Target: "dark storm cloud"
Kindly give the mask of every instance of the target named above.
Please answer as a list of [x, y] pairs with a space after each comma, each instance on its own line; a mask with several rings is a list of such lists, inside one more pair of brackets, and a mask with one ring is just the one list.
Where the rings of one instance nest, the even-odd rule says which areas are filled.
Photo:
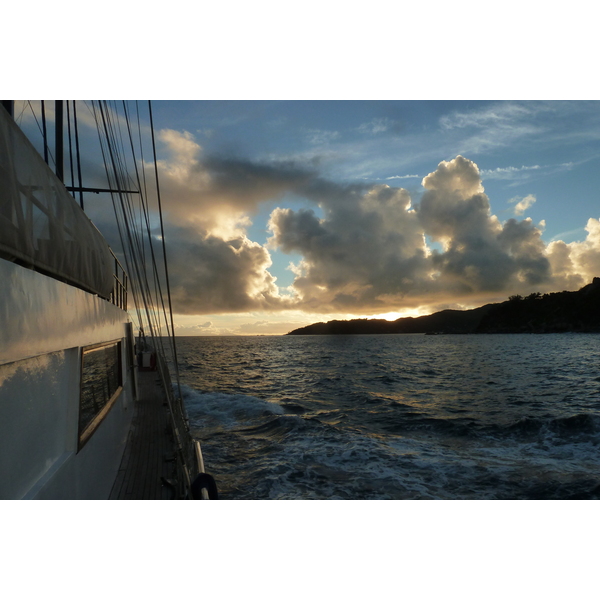
[[170, 198], [167, 206], [173, 220], [178, 219], [200, 223], [206, 230], [229, 228], [237, 221], [244, 222], [247, 216], [256, 212], [261, 202], [279, 198], [286, 192], [310, 181], [315, 175], [311, 170], [288, 162], [261, 164], [239, 158], [229, 157], [205, 156], [200, 146], [189, 133], [182, 133], [171, 130], [162, 130], [160, 137], [169, 158], [158, 162], [163, 193]]
[[258, 202], [277, 197], [288, 191], [305, 185], [316, 177], [314, 172], [298, 167], [295, 163], [288, 161], [266, 164], [258, 164], [250, 161], [237, 158], [217, 157], [208, 157], [202, 167], [209, 172], [211, 177], [211, 192], [217, 196], [222, 195], [228, 198], [236, 198], [245, 205], [249, 202]]

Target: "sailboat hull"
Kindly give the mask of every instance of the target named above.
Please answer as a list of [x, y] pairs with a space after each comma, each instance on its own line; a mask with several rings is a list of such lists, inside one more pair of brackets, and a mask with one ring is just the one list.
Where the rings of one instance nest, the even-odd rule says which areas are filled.
[[[117, 472], [131, 423], [135, 395], [132, 338], [127, 312], [95, 295], [5, 260], [0, 261], [0, 309], [0, 498], [46, 498], [99, 499], [108, 497]], [[82, 423], [81, 414], [89, 368], [83, 358], [85, 353], [107, 343], [118, 349], [118, 364], [109, 366], [120, 375], [114, 394], [110, 389], [112, 403], [103, 408], [105, 414], [97, 414], [95, 423]]]

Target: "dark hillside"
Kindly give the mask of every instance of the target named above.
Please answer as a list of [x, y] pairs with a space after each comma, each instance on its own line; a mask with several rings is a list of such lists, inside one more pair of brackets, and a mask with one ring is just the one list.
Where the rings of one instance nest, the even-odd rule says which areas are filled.
[[482, 319], [475, 332], [482, 333], [523, 333], [527, 332], [538, 333], [567, 332], [600, 332], [600, 278], [594, 278], [593, 282], [576, 292], [567, 291], [545, 294], [534, 293], [524, 298], [520, 296], [513, 296], [508, 301], [494, 306]]
[[324, 335], [347, 334], [386, 334], [409, 333], [466, 333], [473, 332], [483, 317], [494, 305], [488, 305], [475, 309], [465, 311], [453, 310], [446, 310], [426, 316], [401, 318], [394, 321], [388, 321], [381, 319], [358, 319], [346, 321], [330, 321], [326, 323], [317, 323], [292, 331], [287, 335]]
[[391, 322], [381, 319], [358, 319], [346, 321], [330, 321], [326, 323], [318, 323], [294, 330], [286, 335], [380, 334], [415, 333], [516, 333], [589, 332], [600, 332], [600, 278], [594, 278], [592, 283], [574, 292], [561, 292], [546, 294], [534, 293], [524, 298], [517, 295], [502, 303], [486, 305], [475, 309], [463, 311], [453, 310], [444, 310], [428, 316], [401, 318]]

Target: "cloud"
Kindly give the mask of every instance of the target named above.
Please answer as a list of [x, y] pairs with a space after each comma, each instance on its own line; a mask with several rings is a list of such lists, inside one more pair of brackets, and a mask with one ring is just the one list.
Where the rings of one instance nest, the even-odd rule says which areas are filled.
[[451, 161], [439, 163], [437, 170], [423, 179], [423, 186], [427, 189], [421, 200], [418, 212], [425, 233], [444, 245], [444, 253], [434, 252], [432, 259], [434, 264], [439, 270], [438, 282], [449, 290], [453, 288], [459, 293], [474, 294], [520, 288], [524, 285], [540, 285], [546, 283], [550, 278], [549, 263], [543, 253], [544, 245], [541, 239], [541, 232], [529, 219], [519, 222], [511, 218], [504, 225], [491, 213], [489, 200], [483, 189], [477, 165], [468, 159], [459, 156]]
[[547, 249], [547, 254], [553, 269], [555, 283], [562, 289], [575, 289], [580, 286], [591, 281], [593, 277], [600, 276], [600, 219], [590, 218], [585, 227], [587, 234], [585, 241], [566, 243], [560, 240], [549, 242]]
[[523, 198], [516, 197], [509, 200], [509, 203], [516, 203], [514, 210], [515, 215], [522, 216], [526, 210], [532, 206], [536, 202], [536, 198], [532, 193]]
[[[164, 204], [173, 222], [191, 222], [209, 233], [225, 238], [243, 235], [250, 222], [249, 216], [256, 212], [263, 201], [280, 198], [286, 191], [314, 177], [314, 172], [298, 167], [290, 161], [261, 164], [233, 157], [205, 156], [202, 148], [191, 133], [166, 129], [160, 131], [158, 137], [166, 154], [166, 158], [158, 161], [158, 167], [162, 193], [170, 200]], [[148, 176], [153, 176], [153, 165], [147, 164]]]
[[[500, 300], [510, 294], [537, 291], [553, 291], [559, 283], [573, 289], [593, 275], [595, 265], [584, 271], [583, 264], [594, 265], [592, 257], [600, 257], [600, 230], [593, 220], [588, 223], [589, 235], [585, 245], [565, 245], [570, 262], [560, 255], [560, 246], [546, 247], [541, 237], [543, 225], [534, 225], [531, 219], [500, 221], [491, 211], [489, 199], [485, 193], [477, 164], [459, 155], [451, 161], [442, 161], [436, 170], [422, 180], [425, 191], [419, 203], [414, 205], [408, 191], [383, 185], [342, 187], [321, 181], [319, 201], [324, 216], [320, 218], [311, 210], [274, 209], [268, 226], [272, 233], [271, 246], [285, 252], [300, 253], [304, 259], [293, 268], [296, 277], [292, 286], [296, 293], [296, 305], [315, 312], [348, 311], [372, 313], [414, 306], [450, 303], [477, 304], [488, 299]], [[519, 211], [533, 203], [533, 195], [520, 201]], [[441, 250], [428, 248], [426, 239], [441, 244]]]
[[385, 308], [389, 303], [383, 296], [403, 295], [412, 282], [417, 283], [416, 274], [425, 260], [425, 243], [414, 211], [410, 211], [411, 199], [407, 191], [383, 185], [366, 187], [350, 186], [341, 189], [331, 185], [322, 187], [319, 194], [320, 205], [326, 216], [320, 220], [312, 210], [275, 209], [271, 215], [269, 227], [273, 235], [271, 244], [286, 252], [301, 253], [304, 258], [293, 285], [303, 306], [317, 312], [353, 310], [363, 306]]
[[334, 140], [339, 138], [340, 136], [339, 132], [335, 131], [322, 130], [316, 129], [306, 129], [305, 132], [306, 138], [309, 143], [313, 145], [324, 145], [329, 143]]
[[456, 148], [459, 153], [479, 153], [506, 146], [513, 145], [525, 139], [530, 143], [546, 133], [546, 127], [535, 120], [541, 114], [553, 110], [553, 106], [546, 103], [529, 102], [525, 103], [509, 102], [501, 102], [470, 110], [466, 112], [454, 112], [440, 118], [439, 122], [441, 133], [460, 135]]
[[[523, 182], [534, 178], [538, 179], [566, 171], [572, 170], [576, 163], [572, 162], [550, 165], [536, 165], [516, 167], [511, 166], [489, 170], [481, 170], [482, 180], [496, 179], [514, 182], [509, 185], [510, 187], [522, 184]], [[589, 158], [579, 163], [586, 162]]]
[[397, 128], [397, 124], [393, 121], [388, 118], [385, 117], [381, 118], [373, 118], [370, 122], [361, 124], [358, 128], [358, 132], [365, 134], [377, 134], [386, 132], [392, 128]]
[[[492, 212], [477, 164], [462, 156], [441, 163], [422, 180], [423, 196], [414, 200], [406, 189], [365, 183], [343, 185], [321, 177], [317, 171], [290, 161], [259, 163], [234, 157], [208, 156], [190, 133], [164, 130], [159, 137], [169, 153], [158, 165], [163, 194], [168, 197], [166, 221], [174, 311], [183, 315], [299, 310], [315, 313], [378, 314], [405, 309], [449, 304], [476, 305], [517, 293], [574, 289], [600, 271], [600, 226], [595, 219], [588, 221], [586, 242], [567, 244], [558, 241], [546, 246], [541, 238], [542, 229], [529, 219], [501, 221]], [[265, 247], [251, 240], [247, 233], [251, 218], [264, 202], [281, 201], [289, 193], [316, 207], [294, 210], [281, 204], [271, 212], [268, 225], [271, 236]], [[280, 289], [270, 270], [273, 251], [298, 254], [302, 257], [292, 269], [295, 278], [289, 289]], [[521, 216], [535, 201], [534, 195], [516, 199], [515, 216]]]
[[245, 236], [223, 239], [191, 227], [168, 224], [166, 232], [170, 251], [169, 269], [174, 312], [181, 314], [205, 314], [254, 310], [281, 310], [289, 306], [289, 299], [281, 295], [273, 277], [268, 270], [272, 263], [268, 251], [259, 244], [250, 240]]
[[539, 165], [531, 165], [533, 166], [510, 167], [498, 168], [490, 170], [482, 170], [481, 173], [482, 179], [507, 179], [522, 178], [523, 174], [533, 170], [534, 171], [544, 168]]
[[[288, 162], [261, 164], [233, 157], [207, 156], [191, 133], [164, 129], [158, 136], [165, 154], [157, 164], [164, 201], [165, 236], [169, 250], [169, 270], [174, 312], [181, 315], [233, 313], [255, 310], [283, 310], [289, 305], [290, 299], [279, 291], [275, 278], [269, 271], [272, 261], [268, 250], [247, 237], [246, 232], [251, 223], [250, 216], [255, 213], [263, 202], [279, 198], [289, 190], [306, 184], [314, 178], [314, 173]], [[147, 176], [153, 176], [154, 165], [146, 164]]]
[[561, 232], [551, 238], [551, 242], [555, 241], [559, 241], [564, 238], [568, 238], [573, 236], [577, 236], [577, 238], [581, 237], [584, 233], [586, 231], [585, 227], [580, 227], [575, 229]]
[[491, 106], [487, 106], [479, 110], [470, 110], [467, 112], [455, 112], [440, 118], [440, 126], [445, 130], [473, 127], [477, 128], [504, 127], [512, 125], [514, 122], [526, 118], [530, 118], [540, 109], [544, 110], [543, 106], [537, 106], [531, 103], [525, 104], [503, 102]]
[[421, 176], [417, 175], [404, 175], [398, 176], [391, 176], [386, 178], [386, 180], [403, 179], [421, 178]]
[[182, 324], [178, 322], [175, 322], [175, 330], [178, 331], [185, 330], [189, 333], [190, 332], [195, 332], [199, 334], [208, 331], [213, 331], [214, 329], [212, 321], [208, 321], [204, 323], [197, 323], [192, 325], [186, 324]]

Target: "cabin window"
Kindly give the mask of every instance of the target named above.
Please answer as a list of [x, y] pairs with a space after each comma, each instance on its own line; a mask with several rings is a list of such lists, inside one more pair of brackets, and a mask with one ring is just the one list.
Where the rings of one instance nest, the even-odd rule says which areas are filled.
[[117, 341], [83, 348], [82, 357], [81, 388], [79, 414], [79, 443], [80, 447], [86, 442], [108, 412], [121, 392], [123, 381], [122, 377], [121, 342]]

